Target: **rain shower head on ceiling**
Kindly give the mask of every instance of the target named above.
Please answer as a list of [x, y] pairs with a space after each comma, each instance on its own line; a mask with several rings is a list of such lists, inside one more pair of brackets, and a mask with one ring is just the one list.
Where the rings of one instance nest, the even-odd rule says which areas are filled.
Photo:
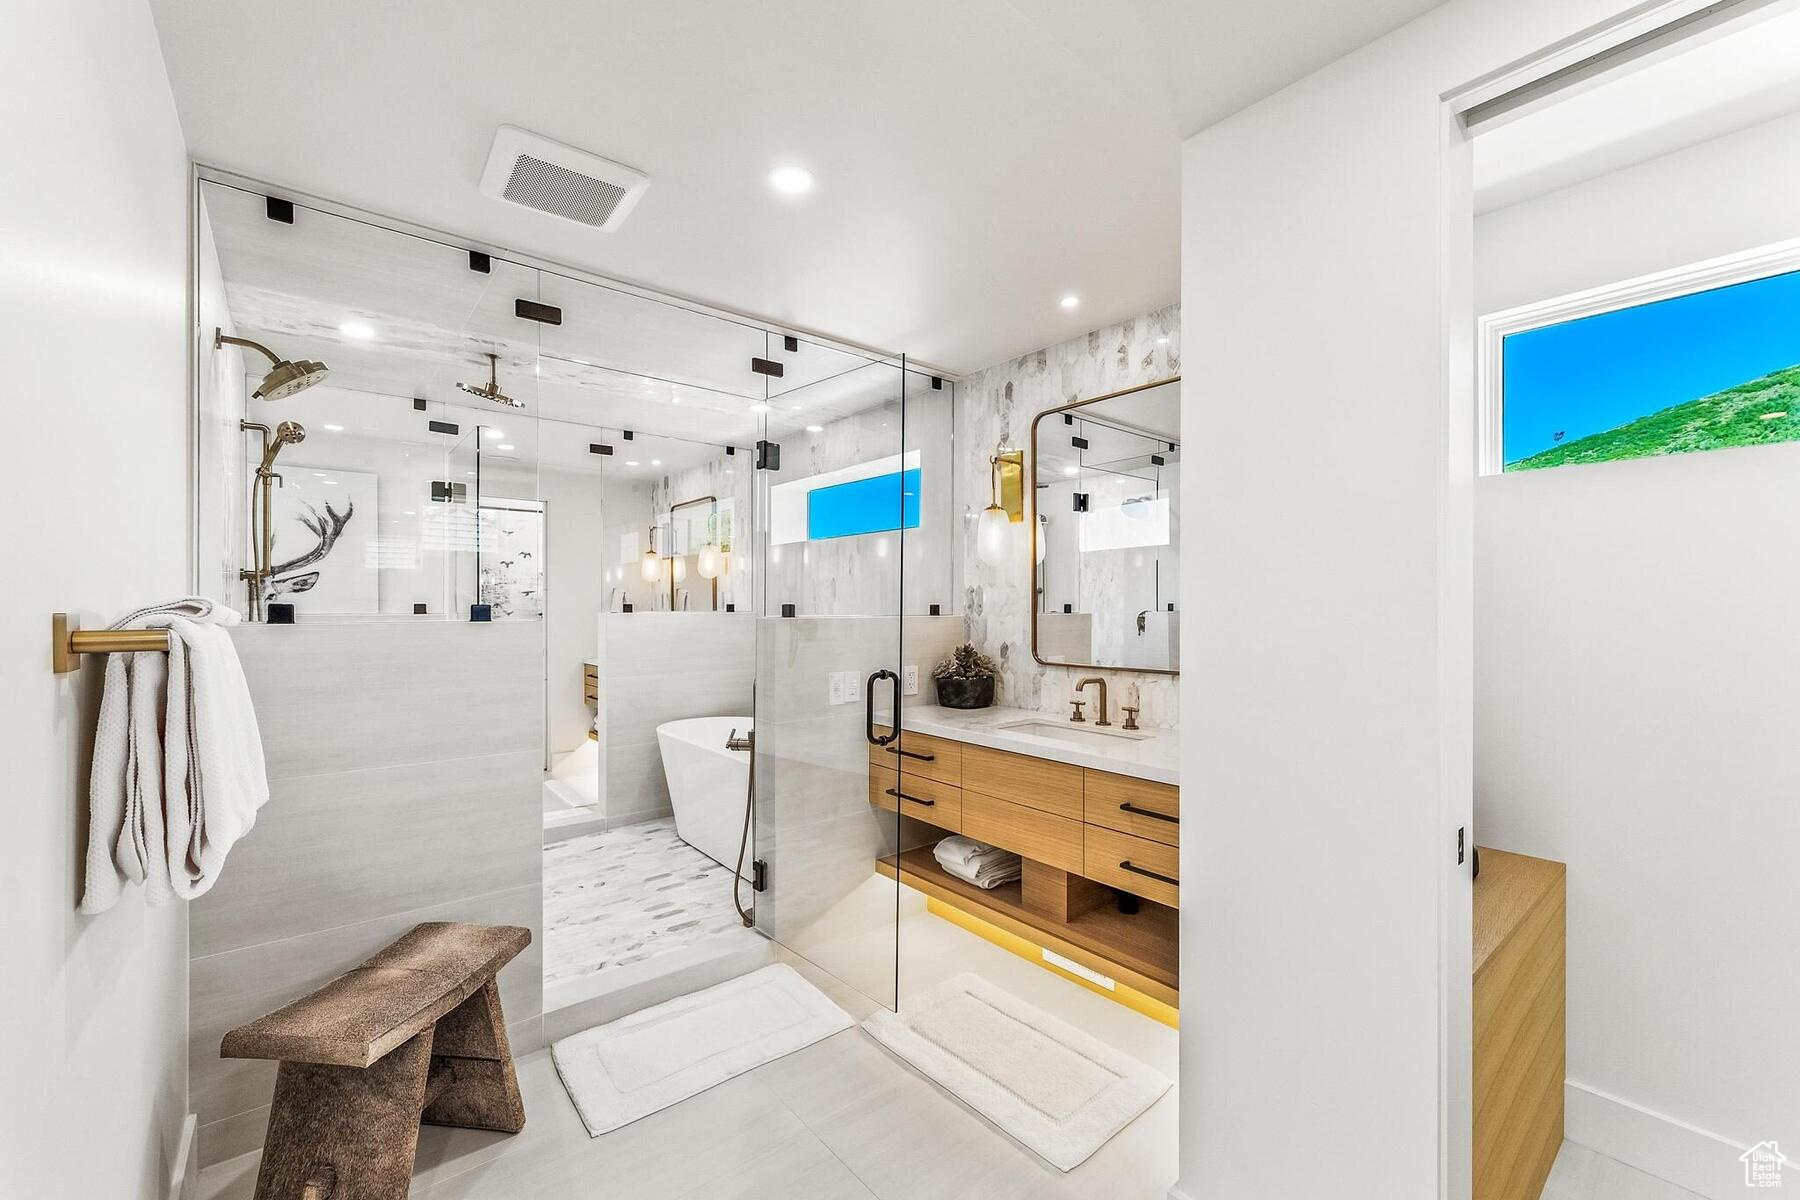
[[487, 356], [490, 361], [490, 379], [486, 385], [475, 385], [459, 382], [456, 386], [461, 390], [513, 408], [524, 409], [524, 403], [500, 391], [497, 385], [497, 366], [498, 354], [489, 352]]
[[253, 397], [269, 401], [285, 398], [295, 394], [323, 380], [330, 371], [322, 362], [304, 360], [290, 361], [281, 359], [266, 347], [253, 341], [223, 334], [222, 329], [215, 328], [215, 350], [227, 345], [234, 345], [254, 350], [268, 358], [272, 366], [253, 393]]

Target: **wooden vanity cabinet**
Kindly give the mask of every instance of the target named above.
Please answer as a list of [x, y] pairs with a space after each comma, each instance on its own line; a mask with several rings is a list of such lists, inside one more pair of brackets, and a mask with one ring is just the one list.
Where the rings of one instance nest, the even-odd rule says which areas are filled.
[[[1094, 969], [1125, 980], [1152, 996], [1174, 1004], [1177, 983], [1176, 908], [1179, 901], [1179, 790], [1174, 786], [905, 730], [893, 745], [868, 748], [870, 805], [1016, 852], [1022, 859], [1022, 880], [985, 891], [955, 878], [937, 865], [930, 844], [901, 852], [897, 861], [883, 860], [876, 867], [937, 899], [1050, 947]], [[1114, 889], [1151, 902], [1132, 913], [1114, 902]]]

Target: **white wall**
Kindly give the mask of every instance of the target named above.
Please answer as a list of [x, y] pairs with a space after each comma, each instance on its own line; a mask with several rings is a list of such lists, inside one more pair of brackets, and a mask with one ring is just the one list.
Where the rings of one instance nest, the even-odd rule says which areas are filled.
[[1468, 821], [1471, 780], [1471, 203], [1468, 151], [1450, 131], [1441, 96], [1622, 9], [1618, 0], [1456, 0], [1187, 141], [1184, 156], [1184, 574], [1182, 960], [1206, 982], [1182, 991], [1181, 1191], [1199, 1200], [1295, 1195], [1398, 1200], [1468, 1194], [1469, 876], [1453, 857], [1455, 827]]
[[[1482, 478], [1476, 491], [1476, 827], [1482, 842], [1568, 862], [1568, 1137], [1714, 1196], [1742, 1194], [1737, 1153], [1764, 1138], [1800, 1139], [1800, 1051], [1791, 1035], [1800, 961], [1765, 948], [1786, 943], [1800, 923], [1791, 852], [1800, 832], [1793, 780], [1800, 778], [1800, 640], [1792, 636], [1791, 600], [1800, 593], [1800, 543], [1794, 536], [1800, 445], [1788, 444]], [[1800, 235], [1800, 115], [1755, 128], [1481, 217], [1477, 223], [1477, 294], [1483, 310], [1512, 307]]]
[[186, 467], [188, 434], [187, 167], [184, 147], [148, 7], [139, 0], [67, 0], [0, 7], [0, 40], [15, 50], [0, 81], [0, 154], [0, 328], [5, 330], [10, 457], [1, 482], [9, 515], [0, 542], [7, 568], [0, 641], [0, 747], [7, 779], [6, 868], [0, 871], [0, 952], [7, 966], [0, 1013], [0, 1195], [23, 1197], [161, 1197], [167, 1193], [186, 1107], [187, 911], [180, 904], [150, 911], [133, 891], [111, 912], [89, 918], [76, 914], [85, 831], [85, 788], [100, 670], [96, 663], [71, 677], [51, 674], [47, 636], [51, 611], [70, 610], [95, 626], [135, 606], [185, 593], [189, 577]]

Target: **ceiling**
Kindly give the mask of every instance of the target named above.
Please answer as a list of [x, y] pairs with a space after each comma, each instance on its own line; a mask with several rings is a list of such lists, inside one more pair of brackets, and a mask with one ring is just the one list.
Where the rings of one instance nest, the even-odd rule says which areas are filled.
[[[232, 332], [267, 346], [281, 358], [323, 361], [331, 370], [329, 387], [302, 393], [275, 416], [349, 425], [371, 436], [422, 436], [429, 419], [503, 426], [522, 453], [554, 465], [583, 465], [591, 443], [624, 443], [626, 430], [686, 441], [666, 454], [629, 455], [621, 444], [615, 460], [660, 458], [683, 465], [717, 456], [720, 445], [747, 447], [899, 400], [903, 383], [900, 364], [797, 338], [793, 346], [755, 326], [495, 258], [485, 273], [472, 270], [466, 250], [333, 214], [297, 206], [291, 223], [269, 219], [263, 195], [209, 180], [201, 185], [201, 200], [221, 268]], [[557, 307], [559, 325], [520, 318], [514, 306], [521, 299]], [[486, 386], [492, 378], [517, 407], [469, 394], [461, 385]], [[931, 389], [930, 375], [908, 370], [904, 387]], [[758, 357], [780, 365], [779, 379], [752, 370]], [[252, 353], [246, 365], [259, 374], [268, 364]], [[343, 411], [319, 400], [329, 391]]]
[[[368, 4], [366, 0], [152, 0], [189, 148], [196, 160], [286, 187], [793, 327], [907, 355], [953, 372], [972, 370], [1168, 303], [1178, 297], [1180, 137], [1263, 96], [1433, 6], [1434, 0], [1261, 0], [914, 0], [910, 3], [630, 3], [620, 0]], [[483, 197], [476, 187], [496, 128], [511, 123], [647, 171], [651, 188], [620, 229], [608, 235]], [[812, 170], [818, 187], [805, 197], [779, 197], [765, 182], [770, 168], [791, 162]]]
[[1668, 55], [1636, 63], [1480, 135], [1473, 141], [1477, 211], [1486, 213], [1800, 111], [1800, 10], [1741, 20], [1717, 35], [1682, 45]]

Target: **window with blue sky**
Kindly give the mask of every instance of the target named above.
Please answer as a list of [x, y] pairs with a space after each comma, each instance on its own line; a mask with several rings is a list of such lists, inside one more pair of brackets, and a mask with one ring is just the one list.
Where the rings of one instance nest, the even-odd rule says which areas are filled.
[[1625, 459], [1800, 439], [1800, 272], [1791, 272], [1630, 307], [1507, 335], [1502, 342], [1502, 457], [1505, 471]]

